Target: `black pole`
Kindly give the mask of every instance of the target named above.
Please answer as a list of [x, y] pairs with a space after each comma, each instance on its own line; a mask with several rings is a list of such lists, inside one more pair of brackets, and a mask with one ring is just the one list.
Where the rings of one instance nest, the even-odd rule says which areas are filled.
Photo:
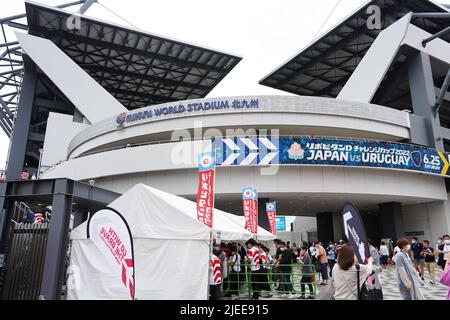
[[450, 33], [450, 26], [443, 30], [433, 35], [428, 38], [424, 39], [422, 42], [423, 47], [425, 47], [427, 43], [437, 38], [447, 34], [448, 33]]
[[435, 104], [434, 109], [436, 115], [438, 113], [443, 101], [448, 89], [450, 85], [450, 69], [449, 69], [443, 84]]

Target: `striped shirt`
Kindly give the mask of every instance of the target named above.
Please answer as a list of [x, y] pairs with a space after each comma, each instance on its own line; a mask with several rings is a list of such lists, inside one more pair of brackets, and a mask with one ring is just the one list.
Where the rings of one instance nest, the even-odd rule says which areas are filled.
[[222, 283], [221, 266], [221, 264], [219, 258], [213, 254], [211, 257], [210, 262], [210, 285], [217, 285]]
[[262, 266], [263, 269], [267, 269], [267, 262], [268, 264], [267, 256], [266, 252], [262, 251], [260, 251], [260, 255]]
[[256, 247], [252, 247], [252, 248], [248, 250], [247, 254], [250, 262], [251, 264], [251, 271], [256, 271], [260, 270], [260, 263], [259, 258], [260, 260], [259, 249]]
[[38, 224], [41, 223], [45, 222], [45, 219], [43, 214], [41, 213], [36, 213], [34, 216], [34, 223]]

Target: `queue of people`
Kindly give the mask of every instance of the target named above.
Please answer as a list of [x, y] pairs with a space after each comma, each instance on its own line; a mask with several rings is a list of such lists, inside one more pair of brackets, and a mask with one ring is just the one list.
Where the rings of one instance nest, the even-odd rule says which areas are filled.
[[[320, 242], [296, 244], [291, 245], [279, 239], [274, 240], [276, 251], [274, 256], [271, 255], [269, 248], [253, 239], [248, 240], [244, 245], [234, 243], [215, 245], [210, 264], [210, 286], [211, 299], [217, 299], [226, 292], [225, 296], [230, 297], [238, 295], [243, 285], [251, 284], [252, 300], [257, 300], [261, 297], [270, 298], [273, 292], [270, 283], [274, 284], [273, 290], [284, 293], [284, 297], [294, 296], [295, 291], [293, 285], [293, 265], [298, 264], [301, 271], [299, 299], [316, 299], [314, 267], [319, 275], [319, 285], [326, 291], [332, 292], [329, 298], [337, 300], [356, 300], [360, 299], [383, 300], [383, 292], [380, 279], [380, 275], [390, 264], [394, 264], [398, 288], [401, 298], [405, 300], [420, 300], [424, 299], [421, 289], [425, 284], [424, 272], [429, 272], [429, 284], [434, 285], [437, 281], [450, 287], [450, 235], [443, 235], [434, 248], [427, 239], [421, 242], [416, 237], [412, 237], [411, 241], [405, 238], [397, 239], [395, 249], [392, 242], [382, 242], [378, 248], [372, 240], [368, 241], [370, 257], [363, 264], [359, 263], [352, 247], [344, 241], [330, 242], [326, 247]], [[436, 265], [444, 270], [439, 279], [436, 278]], [[268, 273], [273, 274], [270, 282]], [[447, 297], [450, 301], [450, 288]], [[305, 292], [308, 286], [309, 292]]]
[[[252, 292], [251, 300], [257, 300], [261, 297], [267, 298], [272, 297], [272, 289], [269, 279], [269, 272], [272, 272], [272, 281], [274, 285], [273, 289], [286, 297], [290, 296], [293, 297], [295, 293], [293, 284], [292, 273], [292, 263], [300, 263], [302, 275], [301, 282], [301, 294], [300, 299], [314, 299], [315, 295], [313, 285], [315, 280], [311, 257], [308, 251], [309, 248], [306, 242], [302, 246], [298, 246], [294, 243], [291, 248], [289, 244], [279, 239], [274, 239], [274, 244], [276, 248], [275, 256], [272, 256], [268, 247], [254, 239], [249, 239], [244, 246], [239, 243], [223, 243], [214, 245], [210, 261], [210, 299], [214, 300], [218, 299], [222, 296], [231, 297], [238, 295], [243, 285], [249, 285]], [[309, 289], [309, 296], [306, 296], [305, 289], [307, 285]]]

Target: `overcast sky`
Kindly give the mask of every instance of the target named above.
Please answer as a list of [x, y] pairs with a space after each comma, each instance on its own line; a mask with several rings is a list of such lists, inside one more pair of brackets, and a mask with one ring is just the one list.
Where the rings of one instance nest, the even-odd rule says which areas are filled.
[[[324, 23], [339, 0], [230, 0], [224, 1], [202, 0], [99, 0], [99, 2], [143, 30], [238, 55], [244, 58], [227, 77], [212, 90], [208, 97], [267, 94], [288, 94], [259, 85], [258, 81], [309, 44]], [[341, 0], [339, 5], [322, 29], [318, 37], [367, 1], [365, 0]], [[25, 12], [23, 0], [0, 0], [0, 18]], [[94, 4], [85, 14], [104, 20], [127, 25], [127, 23], [98, 4]], [[9, 145], [9, 141], [4, 133], [0, 129], [0, 169], [4, 168]], [[56, 5], [73, 1], [71, 0], [40, 0], [39, 2], [50, 5]], [[14, 40], [14, 34], [7, 30], [8, 41]], [[441, 0], [440, 3], [450, 3], [450, 0]]]

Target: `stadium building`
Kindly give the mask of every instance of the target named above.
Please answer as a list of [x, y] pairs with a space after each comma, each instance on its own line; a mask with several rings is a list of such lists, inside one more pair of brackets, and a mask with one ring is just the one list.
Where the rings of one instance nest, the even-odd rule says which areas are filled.
[[[197, 192], [197, 153], [212, 149], [216, 150], [216, 208], [242, 215], [241, 193], [243, 186], [254, 185], [259, 193], [259, 224], [268, 229], [264, 203], [276, 200], [279, 215], [317, 217], [317, 238], [322, 242], [343, 238], [340, 211], [346, 201], [354, 203], [361, 211], [369, 238], [381, 239], [415, 235], [433, 241], [450, 230], [449, 176], [450, 128], [450, 33], [449, 29], [450, 13], [445, 7], [428, 0], [372, 0], [261, 80], [259, 84], [295, 94], [269, 96], [207, 97], [208, 93], [242, 60], [240, 56], [144, 32], [25, 0], [27, 25], [17, 24], [14, 16], [0, 21], [25, 31], [16, 32], [17, 42], [7, 46], [9, 52], [18, 54], [24, 60], [14, 67], [5, 83], [13, 83], [15, 101], [1, 95], [0, 124], [11, 140], [6, 173], [7, 183], [0, 184], [1, 232], [1, 249], [6, 261], [13, 261], [14, 231], [10, 222], [19, 203], [35, 206], [52, 206], [52, 217], [39, 248], [44, 254], [36, 263], [40, 276], [29, 297], [58, 298], [63, 281], [64, 265], [69, 230], [84, 221], [88, 215], [140, 182], [194, 200]], [[377, 28], [368, 23], [374, 8], [380, 8], [381, 22]], [[20, 175], [26, 169], [39, 179], [20, 182]], [[4, 285], [12, 276], [5, 263], [3, 274]]]

